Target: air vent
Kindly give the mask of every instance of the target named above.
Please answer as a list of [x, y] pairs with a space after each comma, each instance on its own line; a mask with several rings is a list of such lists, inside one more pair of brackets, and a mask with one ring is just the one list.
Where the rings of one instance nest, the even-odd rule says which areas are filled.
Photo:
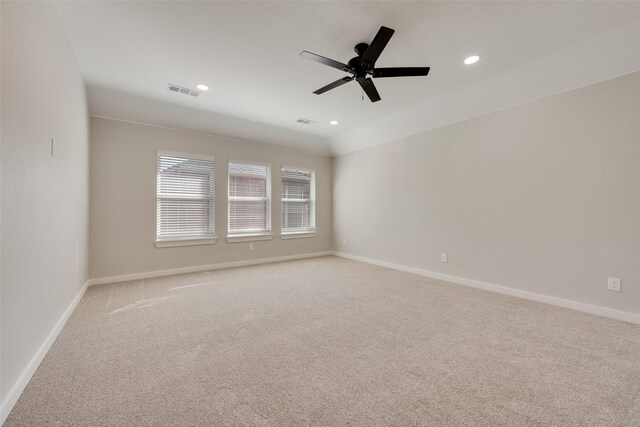
[[198, 97], [200, 93], [200, 92], [195, 90], [180, 86], [172, 84], [168, 84], [168, 90], [169, 90], [173, 92], [194, 96], [192, 97]]
[[307, 125], [317, 124], [318, 122], [312, 120], [301, 118], [300, 117], [297, 121], [297, 123], [299, 123]]

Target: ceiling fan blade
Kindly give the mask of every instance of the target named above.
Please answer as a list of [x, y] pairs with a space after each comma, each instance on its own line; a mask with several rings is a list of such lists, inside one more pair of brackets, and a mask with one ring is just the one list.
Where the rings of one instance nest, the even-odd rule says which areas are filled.
[[390, 68], [374, 68], [372, 75], [374, 78], [389, 77], [402, 77], [423, 76], [427, 76], [430, 70], [430, 67], [394, 67]]
[[301, 57], [330, 66], [331, 67], [347, 72], [351, 72], [351, 68], [347, 65], [343, 63], [306, 51], [300, 52]]
[[361, 58], [361, 64], [367, 64], [366, 68], [373, 66], [381, 54], [383, 50], [391, 38], [395, 31], [392, 29], [382, 26], [365, 52]]
[[376, 102], [382, 100], [373, 82], [374, 81], [369, 78], [362, 80], [358, 81], [358, 82], [371, 101], [372, 102]]
[[345, 77], [341, 79], [340, 79], [329, 84], [313, 92], [313, 93], [318, 95], [340, 86], [349, 82], [353, 80], [353, 77]]

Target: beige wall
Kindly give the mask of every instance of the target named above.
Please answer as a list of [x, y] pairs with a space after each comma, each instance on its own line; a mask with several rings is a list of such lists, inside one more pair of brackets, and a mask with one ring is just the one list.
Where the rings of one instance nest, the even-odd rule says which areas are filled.
[[[91, 190], [90, 277], [97, 278], [263, 258], [276, 257], [331, 250], [332, 236], [331, 158], [304, 154], [263, 144], [244, 142], [99, 118], [91, 118]], [[216, 177], [216, 233], [220, 239], [212, 245], [160, 248], [155, 247], [156, 217], [156, 149], [211, 155], [215, 155]], [[254, 250], [249, 250], [249, 243], [229, 243], [225, 240], [227, 229], [227, 159], [249, 160], [270, 163], [272, 168], [272, 220], [273, 240], [254, 242]], [[316, 223], [318, 232], [315, 238], [280, 240], [280, 166], [284, 165], [316, 169], [317, 203]]]
[[[1, 2], [1, 193], [2, 197], [0, 257], [2, 261], [1, 286], [0, 394], [4, 403], [10, 406], [5, 398], [40, 347], [68, 308], [87, 279], [88, 217], [88, 122], [84, 85], [54, 3]], [[50, 138], [55, 140], [55, 157], [50, 154]]]
[[[351, 254], [640, 314], [640, 72], [630, 75], [371, 148], [334, 159], [334, 242], [337, 250]], [[622, 293], [607, 291], [607, 276], [622, 278]], [[448, 253], [449, 263], [440, 263], [441, 252]]]

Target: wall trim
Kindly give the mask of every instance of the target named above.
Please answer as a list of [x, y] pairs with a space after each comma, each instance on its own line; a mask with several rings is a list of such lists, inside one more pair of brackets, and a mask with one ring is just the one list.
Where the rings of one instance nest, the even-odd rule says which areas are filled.
[[322, 251], [320, 252], [308, 253], [285, 256], [245, 260], [196, 266], [184, 267], [169, 269], [106, 277], [89, 279], [88, 286], [92, 286], [97, 285], [144, 279], [189, 273], [248, 266], [280, 262], [310, 258], [333, 255], [333, 251]]
[[408, 266], [350, 254], [338, 251], [334, 251], [335, 256], [388, 268], [457, 284], [534, 301], [610, 318], [636, 324], [640, 324], [640, 314], [636, 314], [561, 298], [512, 288], [490, 283], [430, 271]]
[[83, 296], [88, 286], [88, 280], [76, 295], [58, 321], [38, 349], [8, 393], [0, 405], [0, 426], [4, 423], [16, 403], [44, 358]]

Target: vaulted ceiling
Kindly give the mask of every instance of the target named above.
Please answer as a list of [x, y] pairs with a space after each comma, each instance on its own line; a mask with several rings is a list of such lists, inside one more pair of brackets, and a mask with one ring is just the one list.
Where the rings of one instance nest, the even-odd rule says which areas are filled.
[[[640, 38], [640, 3], [634, 2], [286, 2], [260, 1], [252, 2], [59, 2], [58, 7], [88, 88], [91, 114], [274, 144], [320, 154], [341, 154], [610, 78], [640, 70], [637, 42]], [[340, 71], [298, 57], [304, 49], [344, 62], [354, 56], [353, 45], [371, 40], [382, 24], [397, 30], [376, 65], [381, 66], [431, 66], [431, 74], [425, 78], [400, 78], [375, 80], [383, 101], [371, 104], [356, 83], [351, 83], [319, 96], [311, 92], [345, 75]], [[192, 88], [201, 81], [211, 88], [197, 98], [168, 91], [168, 83]], [[482, 55], [481, 61], [471, 66], [463, 65], [463, 58], [475, 53]], [[295, 122], [299, 117], [314, 120], [318, 124], [306, 125]], [[330, 126], [331, 119], [340, 121], [338, 126]]]

